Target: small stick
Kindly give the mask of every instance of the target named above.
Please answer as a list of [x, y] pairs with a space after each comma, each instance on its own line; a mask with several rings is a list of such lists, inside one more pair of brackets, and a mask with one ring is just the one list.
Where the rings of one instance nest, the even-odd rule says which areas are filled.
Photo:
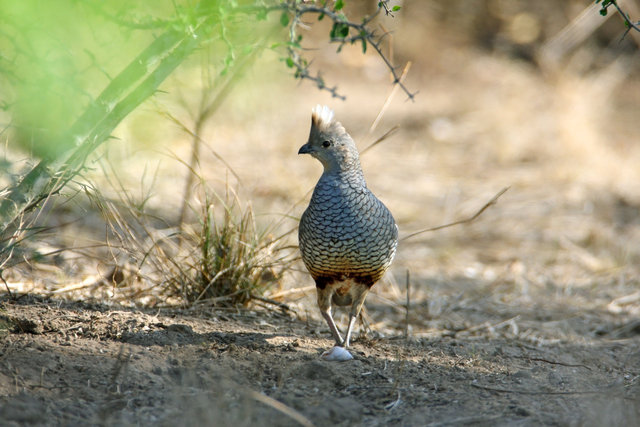
[[15, 299], [8, 285], [8, 284], [2, 275], [2, 271], [0, 269], [0, 279], [4, 284], [6, 288], [8, 294], [11, 299], [13, 300]]
[[284, 311], [288, 312], [292, 311], [290, 307], [286, 304], [281, 302], [275, 301], [275, 300], [251, 294], [250, 296], [251, 298], [262, 302], [268, 304], [274, 305], [280, 308]]
[[284, 404], [279, 401], [268, 396], [262, 393], [257, 392], [253, 390], [247, 390], [247, 393], [254, 399], [268, 406], [289, 417], [294, 420], [301, 425], [307, 427], [314, 427], [314, 424], [307, 418], [302, 414], [296, 410]]
[[396, 125], [389, 130], [383, 135], [360, 152], [360, 156], [366, 152], [395, 133], [400, 127]]
[[[399, 85], [395, 84], [391, 91], [379, 113], [369, 129], [369, 133], [372, 133], [376, 128], [382, 118], [382, 117], [388, 108], [391, 102], [398, 90]], [[408, 61], [404, 68], [402, 73], [398, 80], [398, 83], [402, 83], [406, 77], [411, 66], [411, 61]]]
[[508, 190], [509, 190], [510, 186], [504, 188], [499, 192], [490, 200], [478, 211], [471, 217], [443, 225], [438, 226], [425, 229], [412, 233], [399, 240], [402, 241], [406, 240], [415, 236], [426, 232], [438, 230], [457, 225], [464, 224], [472, 222], [476, 219], [487, 209], [491, 206], [495, 204], [499, 198]]
[[571, 367], [580, 367], [584, 368], [588, 370], [591, 370], [591, 368], [585, 365], [581, 364], [572, 364], [554, 361], [549, 360], [542, 358], [529, 357], [523, 356], [519, 356], [519, 358], [531, 361], [536, 361], [543, 362], [551, 364], [564, 366]]
[[315, 290], [316, 286], [314, 285], [309, 285], [309, 286], [281, 291], [271, 295], [271, 299], [276, 300], [285, 297], [291, 297], [291, 295], [296, 295], [300, 293], [306, 293], [310, 291]]
[[409, 326], [410, 304], [410, 272], [407, 268], [406, 275], [406, 306], [405, 329], [405, 339], [408, 343], [409, 337]]
[[603, 393], [603, 390], [588, 390], [566, 391], [548, 391], [526, 390], [507, 389], [491, 387], [484, 386], [474, 383], [469, 384], [473, 387], [484, 390], [502, 393], [510, 393], [530, 395], [561, 395], [584, 394], [598, 394]]

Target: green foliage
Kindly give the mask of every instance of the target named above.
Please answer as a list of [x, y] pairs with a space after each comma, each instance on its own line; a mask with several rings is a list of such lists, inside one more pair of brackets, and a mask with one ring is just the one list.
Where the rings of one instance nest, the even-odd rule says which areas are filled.
[[361, 37], [362, 49], [363, 54], [366, 53], [367, 47], [367, 40], [364, 33], [362, 32], [360, 33]]
[[333, 39], [338, 39], [342, 38], [343, 39], [347, 37], [349, 33], [349, 27], [346, 23], [338, 21], [339, 22], [334, 22], [334, 23], [330, 32], [330, 37]]
[[283, 27], [287, 27], [290, 21], [287, 11], [284, 12], [283, 11], [280, 17], [280, 23]]
[[8, 103], [14, 125], [12, 143], [19, 146], [36, 157], [47, 157], [54, 158], [74, 146], [75, 141], [58, 139], [91, 100], [91, 93], [108, 83], [108, 79], [124, 65], [128, 55], [148, 42], [147, 36], [125, 41], [126, 35], [117, 31], [117, 26], [101, 17], [96, 10], [72, 1], [43, 2], [30, 0], [16, 2], [4, 1], [0, 7], [0, 24], [3, 29], [0, 33], [0, 68], [2, 72], [0, 79], [0, 89], [3, 93], [3, 100]]

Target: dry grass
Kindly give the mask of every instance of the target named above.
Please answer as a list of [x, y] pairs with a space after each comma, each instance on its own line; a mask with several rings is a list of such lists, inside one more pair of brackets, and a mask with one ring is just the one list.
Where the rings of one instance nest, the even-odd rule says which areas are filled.
[[[125, 196], [114, 202], [101, 193], [96, 186], [87, 187], [86, 192], [92, 204], [101, 214], [107, 226], [107, 239], [103, 250], [112, 260], [111, 267], [100, 277], [53, 291], [58, 294], [81, 290], [88, 294], [107, 284], [113, 291], [111, 298], [122, 303], [131, 303], [155, 306], [180, 305], [231, 306], [246, 305], [254, 299], [264, 300], [260, 297], [280, 282], [282, 275], [288, 268], [292, 260], [286, 235], [275, 236], [269, 226], [257, 225], [250, 205], [244, 205], [229, 187], [223, 197], [215, 194], [201, 181], [196, 193], [199, 197], [190, 206], [198, 222], [179, 227], [167, 225], [166, 220], [146, 210], [144, 203]], [[128, 195], [127, 191], [121, 187], [121, 195]]]
[[183, 233], [181, 243], [189, 247], [190, 254], [178, 262], [171, 261], [175, 272], [167, 277], [165, 292], [170, 297], [180, 297], [189, 304], [205, 304], [229, 306], [245, 305], [253, 299], [262, 295], [278, 283], [291, 262], [288, 253], [282, 251], [284, 235], [274, 237], [269, 229], [258, 231], [251, 205], [243, 207], [236, 194], [228, 191], [223, 199], [218, 196], [213, 197], [204, 189], [204, 199], [200, 208], [200, 223], [195, 227], [191, 227]]

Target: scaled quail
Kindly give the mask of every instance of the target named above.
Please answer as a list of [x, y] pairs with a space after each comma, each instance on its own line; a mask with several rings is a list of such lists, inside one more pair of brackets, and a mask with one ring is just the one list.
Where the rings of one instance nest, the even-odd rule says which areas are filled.
[[[367, 187], [360, 164], [358, 151], [353, 140], [340, 123], [333, 120], [333, 111], [327, 107], [318, 105], [312, 111], [312, 122], [308, 142], [301, 147], [298, 154], [310, 154], [322, 163], [324, 171], [315, 188], [308, 207], [302, 215], [299, 226], [299, 245], [304, 263], [316, 283], [318, 305], [336, 341], [336, 347], [324, 353], [323, 358], [330, 360], [348, 360], [352, 356], [344, 349], [348, 347], [353, 327], [369, 290], [384, 274], [392, 262], [397, 248], [398, 229], [391, 213], [386, 207]], [[343, 340], [332, 317], [331, 309], [332, 303], [341, 306], [351, 306], [347, 329]], [[334, 356], [334, 350], [347, 357]]]

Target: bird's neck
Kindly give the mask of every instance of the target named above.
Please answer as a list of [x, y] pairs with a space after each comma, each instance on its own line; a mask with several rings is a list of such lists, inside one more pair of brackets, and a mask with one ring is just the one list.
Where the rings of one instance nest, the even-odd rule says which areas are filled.
[[338, 183], [348, 183], [352, 186], [362, 186], [366, 187], [366, 184], [362, 170], [358, 162], [357, 167], [343, 168], [328, 168], [326, 167], [320, 179], [319, 184], [327, 183], [328, 184], [333, 182]]

